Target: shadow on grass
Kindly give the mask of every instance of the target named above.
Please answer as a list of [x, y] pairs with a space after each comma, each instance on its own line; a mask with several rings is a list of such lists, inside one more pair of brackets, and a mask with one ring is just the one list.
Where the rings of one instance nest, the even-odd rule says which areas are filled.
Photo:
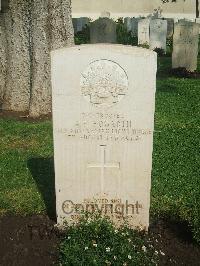
[[27, 164], [30, 171], [32, 175], [43, 198], [46, 207], [47, 215], [48, 215], [50, 219], [56, 220], [56, 209], [55, 188], [55, 181], [54, 166], [54, 162], [53, 157], [49, 157], [51, 158], [33, 158], [29, 159]]
[[178, 87], [177, 82], [175, 83], [172, 81], [163, 82], [159, 81], [159, 83], [157, 83], [157, 91], [163, 92], [176, 93], [179, 91], [179, 85]]

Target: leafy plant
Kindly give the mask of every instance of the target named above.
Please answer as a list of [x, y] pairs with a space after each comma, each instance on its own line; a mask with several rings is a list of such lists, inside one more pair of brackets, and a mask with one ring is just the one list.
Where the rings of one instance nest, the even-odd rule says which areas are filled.
[[76, 266], [87, 265], [138, 265], [144, 266], [145, 265], [156, 265], [158, 260], [158, 252], [154, 249], [152, 244], [145, 233], [136, 231], [126, 227], [116, 229], [110, 221], [105, 218], [85, 216], [77, 226], [71, 226], [67, 227], [65, 236], [60, 245], [60, 265], [72, 265]]

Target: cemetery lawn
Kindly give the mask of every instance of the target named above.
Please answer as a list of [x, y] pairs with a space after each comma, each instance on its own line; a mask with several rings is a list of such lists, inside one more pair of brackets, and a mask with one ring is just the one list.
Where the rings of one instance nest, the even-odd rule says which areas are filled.
[[[151, 205], [151, 221], [156, 220], [159, 216], [176, 222], [187, 224], [193, 233], [194, 238], [200, 242], [200, 205], [199, 146], [200, 126], [199, 122], [200, 114], [200, 83], [198, 79], [190, 79], [176, 78], [171, 76], [167, 73], [170, 67], [171, 59], [167, 57], [159, 58], [156, 103], [154, 145], [152, 182]], [[54, 181], [53, 158], [53, 147], [52, 124], [51, 119], [42, 121], [30, 121], [25, 118], [11, 118], [2, 114], [0, 116], [0, 188], [0, 215], [16, 214], [24, 216], [34, 214], [47, 214], [51, 217], [55, 217]]]

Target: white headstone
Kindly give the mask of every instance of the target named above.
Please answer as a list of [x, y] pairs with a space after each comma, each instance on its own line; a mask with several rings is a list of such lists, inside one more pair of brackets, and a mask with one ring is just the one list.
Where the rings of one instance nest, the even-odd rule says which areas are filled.
[[198, 24], [199, 28], [199, 35], [200, 33], [200, 18], [196, 18], [195, 22]]
[[132, 18], [130, 17], [125, 17], [124, 19], [124, 23], [127, 30], [127, 32], [133, 31], [132, 30]]
[[138, 23], [140, 19], [138, 18], [133, 18], [127, 17], [125, 18], [124, 19], [124, 23], [127, 30], [127, 32], [133, 32], [131, 33], [135, 36], [138, 36]]
[[138, 45], [149, 45], [150, 41], [149, 35], [150, 33], [150, 19], [141, 19], [138, 23]]
[[172, 64], [172, 68], [176, 68], [183, 67], [187, 69], [189, 71], [195, 71], [197, 68], [198, 45], [199, 39], [199, 28], [197, 24], [192, 22], [181, 21], [183, 22], [176, 23], [175, 26], [173, 40], [173, 45]]
[[94, 44], [97, 43], [117, 43], [117, 26], [116, 22], [111, 19], [107, 18], [103, 17], [105, 18], [100, 18], [96, 20], [90, 24], [90, 43]]
[[164, 50], [166, 53], [166, 46], [167, 28], [167, 20], [155, 19], [150, 21], [150, 49], [154, 50], [155, 48], [159, 48]]
[[62, 225], [65, 218], [69, 223], [76, 222], [80, 215], [80, 211], [94, 211], [98, 209], [102, 215], [109, 215], [116, 224], [121, 224], [126, 220], [130, 226], [147, 230], [149, 223], [149, 216], [152, 158], [156, 78], [157, 60], [156, 53], [146, 49], [130, 46], [98, 44], [99, 45], [84, 45], [52, 51], [53, 122], [54, 126], [54, 145], [57, 217], [58, 224]]

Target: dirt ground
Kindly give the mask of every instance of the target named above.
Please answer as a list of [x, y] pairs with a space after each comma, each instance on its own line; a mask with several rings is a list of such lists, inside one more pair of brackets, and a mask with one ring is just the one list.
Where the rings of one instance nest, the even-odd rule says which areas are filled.
[[[61, 236], [54, 226], [55, 222], [51, 220], [46, 216], [35, 216], [28, 217], [12, 216], [0, 217], [0, 266], [7, 266], [15, 265], [19, 266], [30, 265], [45, 266], [54, 265], [58, 260], [58, 244]], [[153, 239], [156, 250], [161, 251], [163, 255], [160, 255], [160, 265], [178, 265], [193, 266], [200, 265], [200, 247], [193, 243], [190, 233], [182, 226], [175, 224], [169, 224], [163, 221], [160, 221], [150, 226], [150, 237]]]
[[1, 103], [0, 105], [0, 118], [17, 119], [15, 120], [21, 121], [38, 122], [49, 120], [53, 119], [52, 118], [52, 114], [51, 113], [47, 115], [45, 115], [35, 118], [30, 117], [28, 113], [24, 112], [20, 112], [6, 111], [2, 111], [1, 108]]

